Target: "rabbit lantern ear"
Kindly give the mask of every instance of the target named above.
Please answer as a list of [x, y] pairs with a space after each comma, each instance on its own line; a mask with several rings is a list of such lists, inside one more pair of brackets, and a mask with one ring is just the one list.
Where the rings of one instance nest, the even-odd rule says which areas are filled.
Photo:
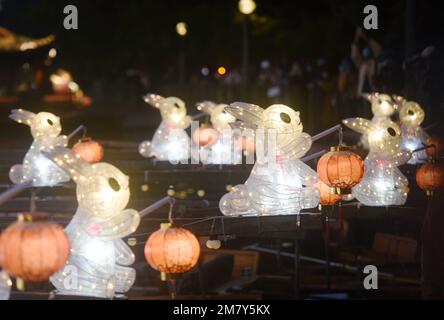
[[257, 105], [247, 103], [239, 102], [235, 102], [225, 107], [225, 111], [233, 116], [238, 119], [242, 121], [245, 126], [252, 129], [255, 129], [262, 124], [263, 120], [263, 114], [265, 110]]
[[62, 147], [55, 147], [48, 151], [42, 151], [42, 154], [46, 157], [51, 160], [70, 175], [75, 182], [84, 179], [88, 176], [91, 165], [86, 161], [82, 159], [79, 155], [70, 149]]
[[196, 107], [197, 109], [198, 110], [210, 115], [215, 110], [217, 106], [214, 102], [210, 101], [202, 101], [204, 102], [199, 102]]
[[144, 96], [143, 95], [143, 100], [148, 104], [158, 109], [159, 109], [161, 104], [159, 103], [165, 98], [161, 96], [156, 94], [149, 93]]
[[15, 109], [11, 110], [11, 115], [10, 113], [9, 118], [19, 123], [23, 123], [29, 125], [30, 125], [32, 120], [36, 115], [35, 113], [26, 110], [20, 109]]
[[344, 125], [357, 132], [368, 135], [374, 130], [375, 130], [375, 124], [371, 121], [370, 120], [358, 117], [359, 118], [349, 118], [342, 121]]

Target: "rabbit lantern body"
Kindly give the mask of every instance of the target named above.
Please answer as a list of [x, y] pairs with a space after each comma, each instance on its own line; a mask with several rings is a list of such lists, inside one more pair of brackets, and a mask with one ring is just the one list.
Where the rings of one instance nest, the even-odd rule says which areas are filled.
[[[129, 267], [134, 261], [134, 255], [131, 250], [122, 239], [135, 231], [140, 221], [140, 217], [137, 211], [125, 208], [129, 200], [130, 194], [128, 177], [115, 167], [107, 163], [100, 163], [90, 164], [68, 148], [55, 147], [51, 152], [44, 154], [71, 175], [72, 179], [76, 184], [76, 193], [78, 204], [77, 211], [65, 230], [71, 244], [71, 254], [65, 268], [51, 276], [50, 280], [61, 294], [90, 296], [111, 298], [118, 292], [127, 292], [133, 284], [135, 279], [135, 270]], [[75, 283], [69, 282], [75, 274]]]
[[351, 129], [367, 136], [370, 151], [365, 160], [365, 169], [364, 176], [360, 183], [353, 187], [352, 192], [353, 196], [361, 203], [370, 206], [377, 206], [400, 205], [404, 204], [407, 198], [408, 188], [408, 180], [397, 167], [405, 163], [411, 158], [411, 151], [401, 149], [401, 131], [398, 125], [394, 122], [390, 120], [382, 120], [376, 123], [367, 119], [359, 118], [343, 119], [343, 123]]
[[[258, 160], [255, 164], [247, 181], [243, 184], [233, 187], [231, 191], [223, 196], [219, 205], [223, 215], [234, 216], [277, 215], [298, 214], [301, 209], [317, 207], [319, 200], [319, 191], [314, 185], [319, 179], [318, 174], [299, 159], [310, 149], [312, 141], [309, 135], [302, 132], [303, 128], [299, 117], [299, 113], [288, 107], [280, 104], [272, 105], [265, 110], [255, 105], [243, 103], [234, 103], [225, 109], [231, 114], [242, 121], [243, 126], [253, 129], [262, 129], [264, 133], [264, 153], [269, 161], [259, 161], [260, 141], [256, 138]], [[275, 141], [274, 148], [269, 137], [271, 133], [275, 133]]]
[[154, 157], [161, 161], [179, 162], [188, 160], [189, 156], [190, 143], [190, 139], [185, 129], [189, 127], [191, 123], [191, 118], [186, 115], [186, 110], [185, 103], [177, 97], [169, 97], [165, 98], [154, 94], [148, 94], [144, 96], [144, 101], [154, 107], [159, 109], [161, 114], [162, 120], [153, 137], [152, 141], [143, 141], [139, 147], [139, 153], [145, 157]]

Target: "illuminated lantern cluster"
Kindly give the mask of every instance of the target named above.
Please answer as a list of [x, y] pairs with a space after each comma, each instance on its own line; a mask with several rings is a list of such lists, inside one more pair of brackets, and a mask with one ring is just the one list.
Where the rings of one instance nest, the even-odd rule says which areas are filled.
[[83, 137], [73, 146], [72, 150], [76, 153], [80, 155], [83, 159], [90, 163], [95, 163], [101, 161], [104, 155], [104, 150], [102, 146], [97, 142], [87, 137]]
[[365, 170], [363, 179], [352, 190], [353, 196], [360, 202], [366, 205], [371, 206], [401, 205], [406, 202], [408, 191], [408, 181], [398, 168], [398, 166], [404, 164], [410, 159], [411, 155], [410, 151], [401, 150], [401, 130], [397, 124], [389, 120], [385, 120], [375, 123], [369, 120], [361, 118], [351, 118], [343, 121], [344, 124], [353, 130], [367, 135], [370, 151], [365, 160]]
[[200, 149], [199, 159], [204, 163], [217, 164], [236, 164], [242, 162], [242, 157], [240, 145], [238, 142], [238, 137], [241, 133], [230, 129], [230, 124], [235, 122], [235, 117], [226, 112], [224, 108], [228, 105], [222, 104], [216, 104], [210, 101], [206, 101], [198, 104], [197, 109], [204, 112], [210, 116], [210, 120], [217, 133], [216, 140], [212, 143], [208, 144]]
[[416, 175], [416, 179], [418, 186], [422, 189], [426, 191], [427, 195], [432, 196], [434, 191], [439, 190], [444, 190], [444, 165], [439, 163], [430, 162], [428, 163], [422, 164], [418, 170]]
[[12, 182], [15, 184], [31, 181], [33, 186], [52, 186], [69, 181], [69, 176], [62, 170], [48, 159], [42, 155], [41, 151], [49, 151], [58, 146], [67, 146], [67, 137], [64, 135], [60, 135], [62, 129], [60, 123], [60, 118], [51, 113], [45, 112], [35, 113], [21, 109], [16, 109], [11, 111], [10, 118], [18, 122], [30, 126], [31, 132], [34, 140], [30, 148], [24, 157], [23, 164], [16, 164], [10, 169], [9, 176]]
[[[258, 106], [244, 103], [234, 103], [225, 109], [230, 113], [242, 121], [244, 125], [263, 132], [266, 137], [267, 144], [259, 143], [264, 146], [264, 159], [258, 159], [247, 181], [243, 184], [234, 186], [231, 191], [223, 196], [219, 205], [223, 214], [231, 216], [250, 215], [274, 215], [297, 214], [303, 209], [317, 207], [319, 202], [319, 191], [314, 185], [318, 180], [318, 174], [299, 159], [310, 149], [312, 141], [309, 135], [302, 132], [303, 128], [299, 117], [299, 113], [284, 105], [279, 104], [273, 105], [264, 110]], [[260, 135], [256, 134], [256, 143], [260, 142]]]
[[[135, 231], [140, 221], [139, 213], [131, 209], [125, 209], [130, 197], [129, 178], [118, 169], [107, 163], [90, 164], [84, 160], [70, 149], [58, 147], [45, 155], [70, 174], [77, 185], [76, 189], [78, 208], [72, 220], [65, 229], [71, 243], [71, 255], [64, 269], [51, 276], [51, 282], [62, 295], [79, 295], [111, 298], [118, 292], [128, 292], [135, 280], [135, 270], [129, 267], [134, 261], [134, 255], [131, 250], [122, 239]], [[66, 285], [70, 280], [71, 273], [75, 270], [78, 280], [75, 286]]]
[[360, 182], [364, 174], [364, 162], [359, 156], [343, 147], [334, 147], [331, 151], [321, 157], [318, 162], [317, 169], [320, 180], [332, 189], [331, 191], [336, 194], [350, 194], [352, 188]]
[[[419, 104], [410, 101], [403, 104], [399, 112], [399, 118], [401, 123], [402, 139], [401, 148], [412, 151], [420, 148], [427, 144], [429, 137], [420, 125], [424, 121], [425, 113]], [[423, 163], [427, 157], [426, 150], [412, 153], [412, 157], [407, 163], [412, 164]]]
[[146, 260], [152, 268], [162, 273], [162, 277], [165, 281], [165, 276], [183, 273], [189, 271], [197, 264], [200, 254], [200, 245], [198, 240], [194, 234], [184, 228], [176, 227], [172, 227], [170, 223], [163, 223], [158, 231], [154, 232], [147, 240], [144, 251]]
[[64, 267], [70, 253], [70, 243], [62, 227], [52, 222], [32, 222], [21, 219], [11, 225], [3, 232], [1, 244], [3, 255], [3, 267], [9, 274], [27, 281], [34, 282], [45, 281], [53, 274]]
[[154, 94], [147, 94], [144, 98], [145, 102], [160, 110], [162, 121], [154, 135], [152, 141], [144, 141], [140, 144], [139, 149], [140, 154], [145, 157], [154, 157], [159, 160], [164, 161], [168, 161], [175, 163], [181, 161], [185, 161], [189, 158], [190, 140], [188, 135], [185, 130], [191, 124], [191, 118], [186, 115], [186, 110], [185, 103], [178, 98], [174, 97], [165, 98]]
[[62, 69], [58, 69], [55, 73], [51, 74], [50, 79], [54, 92], [58, 94], [71, 94], [73, 91], [78, 90], [78, 85], [74, 82], [73, 81], [71, 74], [67, 71]]
[[[389, 95], [375, 92], [370, 94], [364, 94], [364, 98], [366, 98], [371, 104], [371, 108], [373, 115], [372, 122], [377, 123], [384, 120], [390, 120], [392, 116], [398, 108], [399, 104], [403, 102], [402, 97], [392, 97]], [[365, 133], [361, 137], [361, 142], [365, 149], [369, 149], [368, 142], [368, 138]]]

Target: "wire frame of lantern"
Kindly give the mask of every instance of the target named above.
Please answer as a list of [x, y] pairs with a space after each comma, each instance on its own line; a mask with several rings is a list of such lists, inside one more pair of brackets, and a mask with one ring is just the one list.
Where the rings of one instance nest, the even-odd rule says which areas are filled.
[[363, 179], [352, 190], [353, 196], [360, 202], [366, 205], [371, 206], [401, 205], [405, 203], [409, 189], [408, 188], [408, 180], [397, 167], [407, 162], [411, 156], [411, 152], [406, 150], [401, 150], [401, 131], [398, 125], [390, 120], [386, 120], [375, 123], [369, 120], [361, 118], [351, 118], [343, 121], [344, 124], [353, 130], [368, 136], [370, 151], [365, 160], [365, 170]]
[[35, 186], [52, 186], [69, 181], [69, 176], [62, 170], [48, 159], [42, 155], [41, 151], [48, 151], [57, 146], [66, 146], [68, 140], [66, 135], [60, 135], [62, 129], [60, 123], [60, 118], [48, 112], [40, 112], [36, 114], [32, 112], [21, 109], [13, 109], [9, 117], [15, 121], [29, 126], [34, 140], [24, 158], [22, 164], [17, 164], [11, 167], [9, 174], [10, 179], [14, 184], [18, 184], [29, 181]]
[[163, 280], [166, 280], [166, 275], [171, 275], [183, 273], [189, 271], [197, 264], [200, 254], [200, 245], [198, 240], [194, 234], [183, 228], [175, 227], [170, 223], [163, 223], [160, 228], [149, 237], [145, 245], [144, 253], [148, 264], [154, 269], [161, 272]]
[[174, 97], [165, 98], [154, 94], [148, 94], [144, 96], [144, 101], [154, 107], [160, 110], [162, 121], [155, 133], [151, 141], [143, 141], [139, 146], [139, 153], [145, 157], [154, 157], [161, 161], [169, 161], [173, 163], [182, 162], [188, 160], [190, 152], [190, 139], [185, 130], [191, 124], [191, 118], [186, 115], [186, 110], [185, 103], [178, 98]]
[[318, 162], [317, 166], [317, 170], [320, 180], [322, 181], [331, 188], [332, 193], [339, 194], [350, 194], [353, 187], [360, 182], [364, 174], [364, 162], [358, 155], [348, 150], [344, 147], [332, 147], [331, 151], [321, 157]]
[[[373, 115], [372, 122], [376, 123], [380, 121], [386, 120], [390, 120], [392, 116], [398, 108], [402, 101], [402, 97], [395, 98], [387, 94], [375, 92], [373, 93], [363, 95], [365, 99], [371, 103], [371, 108]], [[365, 149], [369, 149], [368, 142], [368, 137], [364, 133], [360, 140]]]
[[[401, 148], [412, 151], [421, 148], [427, 144], [427, 140], [430, 138], [429, 136], [420, 125], [424, 121], [425, 113], [419, 104], [410, 101], [404, 103], [399, 112], [399, 117], [401, 124], [402, 139]], [[410, 164], [416, 164], [425, 162], [427, 158], [426, 150], [422, 150], [414, 153], [408, 162]]]
[[[222, 197], [219, 205], [223, 214], [230, 216], [253, 215], [274, 215], [297, 214], [303, 209], [317, 207], [319, 200], [319, 190], [313, 186], [318, 180], [318, 174], [299, 159], [310, 149], [312, 141], [309, 135], [302, 132], [303, 128], [299, 117], [299, 113], [284, 105], [279, 104], [273, 105], [264, 110], [258, 106], [250, 104], [236, 102], [226, 108], [229, 113], [242, 121], [244, 126], [254, 129], [263, 130], [264, 134], [264, 139], [256, 137], [258, 161], [256, 162], [248, 179], [245, 183], [233, 187], [231, 191]], [[264, 155], [259, 154], [261, 148]]]
[[66, 232], [71, 242], [71, 255], [64, 269], [52, 276], [50, 280], [60, 294], [89, 296], [111, 298], [117, 293], [127, 292], [132, 286], [135, 280], [135, 270], [129, 267], [134, 261], [134, 255], [131, 250], [122, 239], [135, 231], [140, 221], [139, 213], [131, 209], [125, 209], [130, 197], [129, 178], [117, 168], [107, 163], [90, 164], [84, 160], [70, 149], [57, 147], [45, 155], [66, 171], [76, 183], [76, 191], [78, 207], [72, 220], [66, 228]]

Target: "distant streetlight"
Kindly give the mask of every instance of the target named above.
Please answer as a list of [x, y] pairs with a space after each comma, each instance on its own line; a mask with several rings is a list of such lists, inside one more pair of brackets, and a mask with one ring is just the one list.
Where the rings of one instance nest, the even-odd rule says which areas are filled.
[[255, 0], [240, 0], [238, 4], [239, 11], [243, 14], [248, 15], [252, 13], [253, 13], [256, 8], [256, 3], [253, 1]]
[[243, 43], [242, 50], [242, 81], [247, 84], [248, 80], [249, 71], [248, 73], [249, 57], [249, 15], [255, 11], [256, 7], [256, 3], [252, 0], [239, 0], [238, 5], [239, 11], [244, 15], [243, 24], [243, 30], [242, 34], [243, 36], [242, 45]]
[[183, 37], [186, 36], [187, 32], [187, 24], [184, 22], [178, 22], [176, 25], [176, 30], [177, 34]]

